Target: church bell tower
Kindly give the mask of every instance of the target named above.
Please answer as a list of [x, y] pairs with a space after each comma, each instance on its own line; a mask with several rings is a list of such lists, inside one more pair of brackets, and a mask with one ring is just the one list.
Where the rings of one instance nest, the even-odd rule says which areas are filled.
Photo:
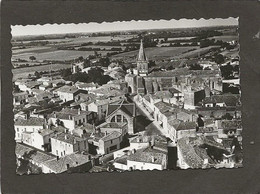
[[137, 58], [137, 67], [138, 75], [143, 76], [147, 76], [148, 74], [148, 62], [147, 58], [145, 54], [142, 39], [141, 42], [139, 52]]

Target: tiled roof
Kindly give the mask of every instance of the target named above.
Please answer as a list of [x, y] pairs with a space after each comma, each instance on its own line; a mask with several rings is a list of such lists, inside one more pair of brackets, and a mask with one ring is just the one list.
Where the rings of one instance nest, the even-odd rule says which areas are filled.
[[204, 161], [204, 159], [209, 159], [209, 162], [213, 162], [212, 161], [206, 153], [204, 149], [203, 151], [198, 145], [193, 145], [190, 141], [192, 140], [189, 138], [186, 137], [179, 139], [177, 143], [178, 147], [185, 162], [189, 167], [194, 168], [202, 168]]
[[45, 119], [41, 118], [37, 118], [31, 117], [33, 118], [25, 119], [19, 118], [16, 120], [15, 121], [15, 125], [22, 126], [43, 126], [44, 122], [45, 124]]
[[84, 111], [80, 110], [80, 113], [78, 109], [72, 109], [66, 108], [64, 109], [63, 109], [59, 112], [54, 112], [48, 116], [50, 117], [48, 118], [54, 118], [65, 119], [67, 120], [71, 118], [69, 117], [74, 117], [80, 115], [88, 115], [92, 113], [91, 111]]
[[44, 165], [56, 173], [61, 173], [67, 171], [67, 166], [68, 164], [70, 168], [72, 167], [76, 167], [84, 164], [90, 161], [88, 155], [85, 155], [77, 153], [72, 153], [74, 154], [67, 155], [59, 158], [59, 160], [55, 159], [57, 158], [50, 160], [46, 161], [42, 164]]
[[84, 140], [84, 138], [77, 137], [73, 135], [69, 134], [62, 133], [58, 133], [56, 134], [51, 138], [56, 139], [57, 139], [57, 140], [71, 144], [75, 144], [75, 142], [79, 142]]
[[[150, 148], [145, 148], [147, 149], [142, 149], [135, 151], [137, 152], [129, 156], [127, 160], [139, 162], [151, 163], [158, 164], [162, 164], [166, 159], [166, 154], [158, 150]], [[154, 158], [154, 162], [153, 160]]]
[[123, 134], [117, 131], [112, 131], [114, 132], [109, 133], [103, 137], [100, 139], [104, 141], [109, 141], [120, 137], [120, 136]]
[[98, 127], [103, 128], [121, 128], [125, 125], [127, 124], [125, 123], [121, 123], [111, 122], [109, 123], [104, 123], [104, 125], [101, 125]]
[[25, 155], [24, 154], [28, 155], [28, 157], [38, 163], [42, 163], [46, 161], [51, 160], [55, 158], [56, 158], [56, 157], [41, 151], [35, 149], [26, 145], [18, 143], [16, 143], [16, 149], [15, 151], [16, 155], [21, 156]]
[[126, 103], [122, 104], [124, 103], [120, 104], [109, 104], [108, 107], [108, 111], [107, 116], [111, 115], [111, 114], [120, 109], [121, 110], [130, 116], [134, 116], [135, 114], [135, 107], [133, 103], [125, 104]]
[[218, 70], [190, 70], [187, 68], [178, 68], [171, 71], [155, 71], [149, 74], [148, 76], [151, 77], [169, 77], [184, 76], [188, 76], [186, 75], [201, 77], [219, 76], [220, 71]]
[[43, 130], [39, 130], [38, 133], [43, 136], [44, 136], [54, 133], [54, 131], [49, 129], [41, 129]]
[[171, 98], [173, 96], [171, 92], [167, 90], [168, 91], [159, 91], [154, 94], [155, 97], [162, 98]]
[[242, 128], [242, 121], [240, 120], [224, 120], [223, 122], [222, 120], [221, 126], [225, 129], [235, 129]]
[[63, 86], [57, 89], [56, 91], [66, 93], [76, 93], [79, 89], [74, 86], [70, 86], [64, 85], [66, 86]]
[[232, 94], [225, 94], [223, 95], [214, 95], [210, 97], [206, 97], [203, 101], [203, 103], [207, 104], [208, 103], [224, 103], [228, 106], [237, 106], [237, 105], [240, 101], [240, 95]]

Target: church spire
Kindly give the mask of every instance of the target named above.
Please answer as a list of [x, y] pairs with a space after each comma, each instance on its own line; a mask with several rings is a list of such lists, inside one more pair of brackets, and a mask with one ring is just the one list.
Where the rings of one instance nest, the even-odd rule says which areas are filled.
[[138, 55], [137, 61], [146, 61], [147, 59], [145, 55], [145, 52], [144, 51], [142, 39], [141, 40], [140, 47]]

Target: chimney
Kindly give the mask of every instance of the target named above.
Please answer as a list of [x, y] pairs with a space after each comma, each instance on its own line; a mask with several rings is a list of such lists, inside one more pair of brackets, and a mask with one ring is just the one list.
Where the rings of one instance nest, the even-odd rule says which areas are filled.
[[78, 115], [82, 114], [81, 113], [80, 107], [78, 110]]
[[152, 162], [153, 164], [155, 161], [155, 157], [153, 156], [151, 156]]
[[72, 118], [70, 114], [69, 116], [69, 120], [72, 120]]
[[54, 112], [54, 118], [56, 118], [56, 112]]
[[204, 158], [203, 164], [206, 165], [204, 164], [208, 164], [208, 158]]
[[69, 139], [68, 138], [67, 135], [64, 136], [65, 140]]
[[59, 156], [56, 156], [57, 162], [59, 160]]
[[138, 136], [137, 138], [137, 143], [141, 142], [140, 141], [140, 138]]
[[75, 138], [73, 142], [74, 142], [75, 145], [77, 142]]

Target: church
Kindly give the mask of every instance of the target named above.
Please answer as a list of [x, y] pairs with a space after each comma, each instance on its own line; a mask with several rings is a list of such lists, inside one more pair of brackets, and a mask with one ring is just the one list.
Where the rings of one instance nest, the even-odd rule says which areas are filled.
[[[149, 72], [148, 60], [145, 52], [142, 40], [141, 39], [140, 48], [137, 56], [136, 63], [137, 65], [135, 69], [131, 70], [125, 77], [125, 81], [127, 82], [129, 94], [138, 94], [140, 95], [153, 94], [159, 91], [164, 91], [172, 89], [176, 89], [182, 93], [187, 97], [196, 95], [194, 94], [198, 92], [200, 97], [199, 101], [207, 96], [214, 94], [220, 94], [222, 91], [222, 79], [220, 69], [212, 70], [191, 70], [188, 68], [177, 68], [173, 70], [169, 71], [159, 71]], [[195, 97], [192, 97], [192, 102], [189, 103], [194, 107], [196, 103]], [[190, 98], [185, 101], [190, 101]]]

